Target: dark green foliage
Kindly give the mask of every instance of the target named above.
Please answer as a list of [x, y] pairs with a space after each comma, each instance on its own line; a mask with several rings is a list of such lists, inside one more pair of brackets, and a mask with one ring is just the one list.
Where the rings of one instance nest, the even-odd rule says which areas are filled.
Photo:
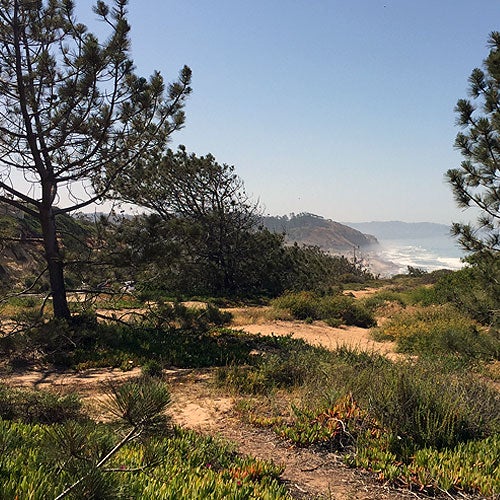
[[15, 355], [33, 361], [40, 357], [46, 361], [60, 365], [67, 365], [74, 351], [79, 350], [91, 349], [94, 345], [102, 327], [98, 324], [95, 316], [86, 314], [73, 317], [71, 321], [56, 318], [46, 321], [36, 313], [35, 316], [28, 314], [22, 314], [18, 316], [19, 325], [15, 333], [10, 334], [5, 338], [10, 342], [0, 344], [0, 348], [4, 347], [3, 354]]
[[146, 429], [148, 432], [157, 431], [166, 425], [167, 421], [164, 413], [171, 400], [169, 392], [165, 384], [152, 377], [144, 376], [139, 379], [128, 381], [120, 385], [110, 385], [109, 390], [110, 398], [107, 405], [108, 410], [116, 419], [121, 420], [123, 424], [137, 429], [141, 432]]
[[483, 69], [475, 68], [469, 78], [469, 94], [473, 101], [462, 99], [458, 101], [455, 110], [458, 116], [457, 123], [465, 130], [457, 134], [455, 145], [464, 158], [459, 168], [448, 170], [446, 177], [452, 188], [456, 201], [460, 207], [477, 207], [480, 213], [475, 227], [470, 224], [453, 224], [453, 231], [465, 249], [474, 252], [488, 250], [494, 252], [500, 251], [500, 199], [498, 195], [498, 183], [500, 179], [499, 159], [500, 151], [499, 132], [500, 74], [498, 70], [500, 66], [500, 32], [491, 32], [488, 41], [490, 51], [483, 63]]
[[142, 374], [149, 377], [159, 377], [161, 378], [163, 373], [163, 369], [161, 363], [157, 360], [149, 360], [143, 364], [141, 368], [142, 370]]
[[177, 329], [188, 331], [194, 334], [207, 332], [212, 327], [220, 327], [229, 324], [232, 318], [231, 312], [226, 311], [222, 311], [217, 307], [209, 303], [204, 307], [187, 307], [179, 302], [167, 303], [160, 301], [148, 311], [147, 315], [142, 320], [143, 326], [150, 327], [157, 329]]
[[[164, 149], [168, 137], [184, 124], [183, 103], [190, 92], [191, 70], [184, 66], [177, 81], [167, 87], [158, 71], [148, 79], [136, 76], [130, 54], [129, 25], [127, 19], [127, 0], [114, 0], [112, 8], [100, 1], [94, 11], [109, 32], [101, 41], [75, 18], [75, 2], [59, 0], [39, 2], [22, 2], [2, 0], [0, 4], [0, 39], [0, 65], [2, 72], [0, 99], [1, 134], [0, 139], [0, 201], [38, 221], [43, 237], [41, 241], [53, 302], [54, 317], [69, 319], [71, 315], [66, 295], [65, 260], [58, 236], [60, 215], [83, 208], [106, 197], [114, 181], [141, 160]], [[84, 189], [75, 195], [75, 185]]]
[[[298, 387], [315, 380], [318, 372], [328, 363], [329, 353], [324, 349], [313, 347], [301, 340], [288, 337], [274, 337], [272, 340], [263, 336], [259, 348], [261, 355], [248, 359], [251, 364], [240, 366], [234, 364], [219, 368], [217, 372], [217, 382], [240, 393], [257, 394], [264, 394], [269, 393], [278, 388], [290, 388]], [[311, 370], [311, 364], [315, 364], [315, 369]]]
[[285, 256], [288, 270], [283, 277], [283, 290], [290, 290], [297, 291], [310, 290], [327, 293], [337, 288], [343, 283], [363, 283], [374, 278], [372, 274], [360, 263], [350, 260], [343, 256], [336, 256], [330, 255], [315, 246], [300, 246], [295, 244], [285, 248]]
[[[138, 283], [137, 289], [143, 297], [156, 298], [163, 296], [223, 296], [237, 298], [274, 297], [286, 290], [313, 290], [327, 292], [337, 288], [344, 282], [365, 282], [373, 277], [363, 266], [344, 257], [329, 255], [316, 247], [285, 246], [283, 236], [253, 226], [241, 229], [237, 239], [227, 239], [228, 253], [226, 261], [230, 267], [223, 272], [203, 254], [206, 242], [199, 242], [206, 236], [194, 214], [189, 220], [175, 217], [165, 220], [156, 215], [122, 220], [107, 227], [109, 258], [118, 268], [127, 269]], [[222, 284], [224, 272], [230, 276], [231, 287]]]
[[[153, 157], [120, 177], [114, 186], [120, 198], [152, 210], [155, 215], [145, 224], [149, 231], [156, 231], [162, 238], [170, 256], [180, 257], [175, 260], [175, 278], [182, 280], [183, 275], [188, 271], [188, 279], [194, 280], [190, 292], [195, 294], [228, 295], [240, 295], [242, 286], [246, 293], [255, 292], [253, 288], [259, 286], [255, 279], [246, 276], [252, 267], [245, 264], [248, 259], [255, 263], [254, 253], [262, 250], [262, 235], [254, 239], [257, 207], [245, 193], [242, 180], [234, 173], [234, 167], [217, 163], [212, 155], [200, 156], [189, 154], [182, 145], [176, 152], [168, 150], [160, 157]], [[145, 252], [132, 247], [131, 251], [149, 258], [155, 252]], [[163, 262], [156, 261], [161, 270], [167, 264], [162, 254]], [[197, 281], [204, 288], [192, 290]], [[158, 246], [160, 242], [152, 238], [151, 245]], [[141, 246], [141, 241], [134, 241]]]
[[182, 220], [175, 218], [165, 221], [155, 215], [122, 221], [107, 228], [111, 257], [119, 268], [129, 268], [138, 282], [138, 291], [144, 296], [208, 296], [245, 297], [272, 296], [281, 292], [284, 286], [283, 278], [289, 270], [288, 263], [284, 257], [283, 238], [268, 231], [251, 227], [239, 230], [238, 239], [229, 239], [231, 235], [225, 235], [226, 255], [223, 268], [210, 260], [217, 252], [213, 249], [207, 250], [205, 223], [195, 220]]
[[258, 206], [246, 195], [242, 180], [235, 174], [233, 166], [217, 163], [212, 155], [200, 156], [189, 154], [182, 145], [177, 151], [167, 150], [162, 156], [152, 157], [120, 177], [115, 186], [118, 197], [153, 210], [153, 215], [136, 217], [132, 220], [120, 220], [108, 226], [108, 248], [118, 264], [132, 267], [142, 283], [142, 292], [151, 295], [160, 291], [166, 295], [236, 297], [273, 297], [287, 290], [328, 290], [344, 281], [364, 281], [372, 276], [358, 263], [352, 263], [344, 257], [332, 257], [315, 247], [284, 246], [284, 235], [273, 233], [259, 226]]
[[362, 304], [351, 297], [342, 294], [320, 296], [313, 293], [304, 291], [296, 293], [287, 293], [272, 301], [272, 306], [275, 308], [289, 311], [294, 318], [301, 320], [327, 320], [333, 324], [338, 321], [343, 324], [352, 325], [368, 328], [376, 324], [373, 314]]
[[61, 423], [70, 420], [81, 420], [86, 418], [82, 412], [80, 399], [75, 395], [60, 396], [49, 392], [43, 391], [24, 389], [13, 389], [4, 385], [0, 385], [0, 420], [13, 420], [28, 423], [44, 423], [48, 424], [57, 423]]
[[494, 331], [500, 331], [499, 319], [500, 303], [500, 255], [483, 251], [469, 258], [470, 265], [461, 270], [443, 277], [435, 284], [434, 291], [437, 302], [442, 303], [450, 302], [455, 305], [457, 309], [468, 314], [485, 325], [490, 325]]
[[9, 348], [9, 355], [14, 359], [23, 358], [27, 360], [40, 359], [57, 365], [86, 367], [91, 366], [110, 366], [128, 369], [135, 365], [154, 360], [164, 366], [195, 367], [217, 366], [248, 359], [249, 354], [257, 340], [253, 336], [220, 328], [231, 318], [229, 313], [219, 311], [214, 305], [203, 308], [187, 308], [181, 304], [161, 304], [144, 317], [138, 317], [137, 321], [130, 324], [110, 323], [97, 323], [94, 316], [85, 317], [77, 324], [78, 317], [70, 324], [63, 320], [42, 321], [9, 337], [11, 341], [4, 349]]

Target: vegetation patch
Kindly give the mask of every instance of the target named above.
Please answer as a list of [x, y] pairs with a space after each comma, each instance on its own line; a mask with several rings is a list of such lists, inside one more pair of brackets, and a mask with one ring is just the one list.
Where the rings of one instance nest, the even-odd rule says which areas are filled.
[[493, 335], [489, 334], [474, 320], [460, 312], [451, 305], [429, 306], [399, 313], [373, 331], [374, 339], [379, 340], [391, 340], [396, 341], [397, 349], [401, 352], [426, 356], [447, 355], [458, 355], [468, 358], [491, 359], [498, 358], [500, 351], [500, 341]]
[[359, 302], [352, 297], [340, 294], [320, 296], [310, 292], [302, 291], [304, 292], [293, 292], [287, 293], [271, 301], [271, 306], [277, 310], [284, 310], [289, 312], [293, 318], [300, 320], [325, 320], [333, 326], [337, 326], [341, 324], [353, 325], [368, 328], [375, 325], [376, 321], [372, 313]]
[[32, 422], [28, 424], [0, 419], [0, 498], [32, 498], [38, 500], [49, 498], [136, 498], [168, 500], [179, 498], [190, 498], [202, 500], [209, 498], [243, 498], [282, 499], [290, 498], [279, 479], [283, 469], [268, 462], [240, 457], [230, 445], [220, 440], [168, 427], [163, 411], [169, 400], [169, 393], [161, 382], [143, 378], [113, 388], [108, 401], [108, 415], [115, 415], [115, 419], [107, 423], [68, 421], [51, 425]]
[[85, 420], [86, 418], [82, 410], [82, 406], [80, 398], [75, 394], [61, 396], [50, 392], [33, 390], [10, 388], [0, 383], [0, 419], [15, 421], [26, 423], [43, 423], [47, 424], [60, 423], [70, 420]]
[[[280, 375], [289, 368], [291, 354], [284, 344], [270, 357], [261, 357], [246, 367], [226, 367], [219, 370], [218, 382], [244, 397], [238, 408], [244, 418], [256, 425], [272, 428], [281, 436], [300, 446], [317, 446], [344, 452], [347, 462], [375, 472], [383, 479], [420, 488], [451, 491], [462, 489], [487, 495], [499, 487], [496, 470], [489, 466], [479, 468], [480, 481], [459, 465], [463, 459], [460, 454], [468, 454], [467, 463], [471, 463], [476, 453], [486, 452], [485, 443], [497, 439], [500, 431], [500, 395], [463, 371], [451, 371], [436, 361], [415, 363], [405, 362], [394, 363], [380, 356], [343, 347], [331, 352], [311, 347], [301, 350], [293, 360], [294, 367], [307, 366], [307, 370], [286, 380]], [[434, 468], [442, 456], [455, 457], [445, 461], [440, 475], [436, 475]], [[423, 461], [425, 456], [434, 457], [428, 462]], [[282, 403], [288, 398], [288, 407]], [[434, 480], [425, 479], [425, 473]]]

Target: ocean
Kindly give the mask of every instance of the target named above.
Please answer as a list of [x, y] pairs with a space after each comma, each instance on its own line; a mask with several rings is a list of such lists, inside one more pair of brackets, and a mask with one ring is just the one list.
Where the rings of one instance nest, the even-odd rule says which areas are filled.
[[458, 270], [464, 265], [461, 260], [465, 255], [464, 251], [459, 247], [456, 241], [450, 235], [428, 237], [379, 240], [380, 246], [363, 256], [367, 264], [374, 273], [386, 276], [408, 272], [408, 266], [418, 268], [429, 272], [440, 269]]

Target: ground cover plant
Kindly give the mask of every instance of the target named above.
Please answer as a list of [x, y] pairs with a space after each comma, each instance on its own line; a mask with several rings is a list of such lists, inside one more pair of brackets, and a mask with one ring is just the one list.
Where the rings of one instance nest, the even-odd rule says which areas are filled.
[[[113, 388], [112, 396], [108, 401], [107, 423], [90, 420], [49, 420], [38, 424], [34, 418], [29, 422], [3, 413], [0, 420], [0, 498], [51, 498], [118, 498], [175, 499], [179, 498], [208, 499], [228, 498], [241, 499], [285, 499], [289, 497], [279, 479], [282, 469], [270, 463], [238, 456], [227, 442], [169, 426], [164, 410], [170, 401], [168, 391], [162, 382], [146, 379], [128, 381], [124, 385]], [[26, 399], [22, 390], [11, 394], [13, 399]], [[52, 400], [54, 409], [58, 407], [56, 400]]]
[[[279, 346], [272, 355], [257, 358], [252, 366], [220, 368], [217, 379], [219, 384], [240, 395], [239, 409], [243, 417], [256, 425], [270, 427], [280, 435], [300, 446], [318, 446], [344, 452], [347, 463], [376, 472], [380, 478], [420, 489], [470, 492], [491, 495], [500, 491], [497, 448], [500, 429], [500, 394], [464, 371], [450, 370], [437, 361], [419, 362], [392, 362], [377, 354], [339, 348], [333, 352], [316, 348], [292, 339], [279, 339]], [[463, 467], [463, 463], [476, 463], [474, 469]]]

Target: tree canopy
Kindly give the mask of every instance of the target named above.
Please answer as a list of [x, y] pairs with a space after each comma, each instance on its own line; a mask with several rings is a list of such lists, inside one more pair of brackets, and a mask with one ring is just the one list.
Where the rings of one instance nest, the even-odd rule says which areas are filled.
[[472, 207], [479, 209], [479, 216], [475, 225], [455, 223], [453, 229], [463, 247], [467, 250], [475, 252], [482, 251], [492, 251], [496, 252], [500, 250], [500, 32], [491, 32], [488, 41], [490, 52], [483, 64], [483, 69], [477, 68], [473, 70], [469, 79], [469, 99], [460, 99], [456, 105], [457, 123], [463, 130], [456, 135], [455, 146], [464, 158], [459, 168], [448, 170], [446, 177], [451, 186], [458, 205], [463, 208]]
[[70, 318], [64, 279], [64, 264], [58, 245], [56, 215], [80, 209], [104, 198], [115, 180], [145, 156], [164, 149], [169, 136], [184, 124], [183, 104], [190, 91], [191, 70], [185, 66], [176, 81], [167, 86], [160, 73], [156, 72], [148, 79], [137, 76], [130, 55], [129, 26], [126, 15], [127, 0], [115, 0], [111, 6], [99, 0], [93, 10], [109, 31], [108, 39], [101, 41], [74, 17], [74, 1], [62, 0], [31, 2], [19, 0], [0, 0], [0, 200], [38, 218], [41, 224], [55, 316]]
[[[148, 243], [135, 240], [141, 246], [151, 246], [161, 233], [161, 239], [168, 242], [169, 251], [164, 254], [174, 256], [171, 250], [175, 246], [178, 265], [182, 265], [184, 278], [195, 276], [199, 284], [203, 283], [204, 292], [219, 294], [237, 293], [248, 280], [248, 274], [243, 276], [243, 269], [247, 267], [247, 261], [257, 252], [255, 236], [258, 214], [258, 204], [252, 201], [245, 191], [243, 181], [236, 174], [233, 166], [218, 163], [213, 155], [198, 156], [187, 152], [185, 147], [180, 146], [177, 151], [168, 150], [163, 154], [150, 157], [120, 177], [115, 184], [115, 191], [118, 198], [150, 209], [158, 218], [153, 217], [143, 226], [150, 234]], [[155, 254], [154, 248], [150, 248], [146, 254]], [[163, 267], [169, 268], [163, 257]]]

